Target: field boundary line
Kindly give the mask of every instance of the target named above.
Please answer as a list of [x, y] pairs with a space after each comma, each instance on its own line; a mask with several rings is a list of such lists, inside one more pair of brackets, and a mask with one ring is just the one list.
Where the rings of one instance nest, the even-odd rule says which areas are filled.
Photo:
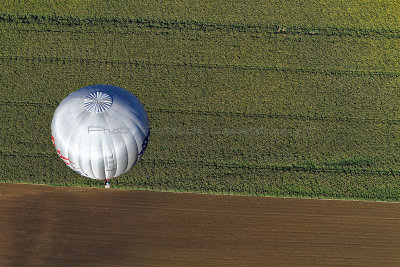
[[317, 74], [339, 76], [345, 75], [358, 76], [368, 76], [391, 77], [400, 77], [400, 72], [373, 70], [355, 70], [347, 69], [349, 70], [332, 69], [310, 68], [295, 68], [271, 66], [249, 65], [228, 64], [206, 63], [182, 62], [161, 62], [157, 63], [149, 61], [139, 60], [129, 60], [86, 58], [65, 58], [50, 56], [31, 56], [9, 55], [0, 55], [0, 60], [5, 60], [14, 61], [23, 60], [27, 61], [58, 64], [76, 63], [85, 64], [95, 64], [118, 65], [127, 65], [139, 67], [140, 66], [170, 66], [190, 68], [221, 69], [233, 69], [259, 71], [270, 71], [286, 73], [313, 74]]
[[182, 30], [201, 31], [205, 32], [215, 31], [260, 33], [281, 34], [306, 35], [314, 35], [335, 36], [364, 38], [373, 37], [400, 38], [400, 30], [389, 28], [368, 28], [346, 27], [311, 27], [295, 25], [285, 25], [273, 24], [267, 25], [258, 23], [226, 23], [210, 22], [191, 20], [180, 20], [176, 19], [164, 20], [147, 18], [143, 18], [95, 16], [84, 16], [60, 15], [22, 14], [0, 13], [0, 23], [30, 24], [79, 27], [77, 26], [86, 26], [109, 25], [116, 27], [127, 28], [136, 26], [154, 29], [169, 29]]

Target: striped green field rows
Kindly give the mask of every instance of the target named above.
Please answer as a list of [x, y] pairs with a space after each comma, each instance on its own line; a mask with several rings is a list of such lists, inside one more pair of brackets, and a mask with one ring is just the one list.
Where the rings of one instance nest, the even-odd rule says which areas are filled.
[[[367, 167], [373, 169], [397, 169], [398, 159], [398, 142], [393, 142], [400, 137], [393, 134], [399, 131], [399, 125], [394, 125], [325, 121], [309, 121], [263, 118], [253, 118], [212, 115], [192, 114], [184, 114], [172, 112], [161, 113], [156, 110], [148, 109], [152, 125], [152, 141], [146, 154], [155, 158], [171, 159], [178, 160], [183, 158], [197, 160], [203, 159], [248, 164], [278, 164], [283, 165], [312, 163], [317, 166], [330, 166], [352, 157], [363, 159], [359, 164], [353, 163], [357, 167]], [[10, 105], [0, 107], [3, 115], [1, 124], [8, 126], [2, 129], [5, 134], [0, 138], [3, 151], [27, 152], [32, 153], [53, 152], [49, 136], [49, 130], [53, 108], [43, 107], [22, 107]], [[27, 118], [27, 114], [34, 114], [35, 119]], [[13, 117], [12, 123], [6, 120]], [[37, 144], [37, 140], [43, 141]], [[49, 150], [45, 149], [47, 144]]]
[[[7, 68], [3, 68], [3, 75], [11, 80], [30, 83], [28, 87], [24, 87], [25, 92], [29, 92], [29, 97], [22, 95], [8, 80], [4, 80], [0, 94], [4, 101], [20, 101], [21, 97], [33, 102], [49, 101], [54, 104], [82, 85], [93, 83], [109, 82], [130, 88], [143, 100], [144, 104], [152, 108], [163, 109], [167, 108], [214, 111], [238, 113], [275, 114], [295, 117], [324, 118], [341, 121], [347, 119], [356, 121], [395, 122], [399, 118], [398, 93], [400, 77], [391, 77], [372, 75], [363, 76], [339, 75], [282, 72], [274, 70], [257, 70], [225, 68], [214, 68], [167, 64], [154, 65], [145, 63], [129, 64], [115, 64], [104, 61], [71, 60], [21, 59], [0, 59]], [[68, 86], [64, 85], [64, 80], [57, 80], [57, 73], [62, 73], [69, 81]], [[54, 79], [54, 85], [43, 84], [44, 80]]]
[[[38, 18], [31, 16], [24, 22], [24, 18], [8, 16], [13, 19], [0, 21], [0, 114], [1, 135], [0, 140], [0, 181], [22, 181], [99, 186], [100, 183], [81, 177], [66, 167], [57, 157], [50, 139], [50, 124], [53, 113], [59, 102], [70, 93], [83, 86], [100, 83], [114, 84], [128, 89], [140, 99], [149, 113], [152, 132], [148, 149], [140, 162], [127, 174], [114, 181], [114, 185], [119, 187], [265, 195], [400, 200], [400, 135], [399, 97], [400, 75], [398, 64], [400, 42], [395, 30], [373, 31], [342, 28], [331, 34], [327, 31], [309, 35], [313, 27], [292, 25], [285, 33], [276, 33], [273, 24], [265, 24], [257, 30], [224, 24], [212, 25], [184, 27], [189, 22], [181, 21], [162, 27], [163, 20], [145, 24], [142, 20], [96, 20], [92, 23], [61, 16]], [[337, 34], [341, 31], [350, 34]]]
[[[277, 33], [277, 25], [264, 25], [254, 32], [249, 24], [242, 29], [233, 27], [229, 25], [221, 25], [215, 29], [186, 27], [188, 22], [161, 21], [167, 26], [149, 24], [135, 21], [115, 25], [100, 21], [95, 23], [72, 25], [55, 25], [43, 24], [38, 22], [26, 23], [16, 18], [16, 21], [2, 23], [2, 37], [4, 41], [0, 44], [2, 55], [14, 55], [52, 57], [62, 55], [68, 55], [78, 58], [149, 61], [153, 63], [193, 63], [228, 66], [239, 66], [281, 68], [313, 70], [340, 71], [352, 70], [362, 72], [375, 71], [398, 72], [399, 62], [400, 32], [390, 30], [363, 35], [355, 30], [349, 29], [337, 29], [338, 34], [330, 34], [324, 33], [313, 35], [306, 34], [313, 28], [306, 28], [298, 33]], [[68, 17], [55, 17], [56, 22], [71, 21]]]
[[157, 20], [165, 20], [169, 19], [180, 20], [191, 20], [210, 24], [214, 23], [227, 24], [277, 24], [286, 26], [298, 24], [311, 27], [333, 27], [378, 28], [398, 28], [400, 24], [398, 17], [400, 10], [400, 5], [398, 1], [388, 0], [383, 1], [343, 0], [298, 0], [250, 1], [205, 0], [200, 3], [194, 0], [176, 1], [160, 1], [148, 0], [138, 1], [134, 0], [118, 1], [90, 0], [72, 0], [44, 1], [26, 0], [22, 3], [18, 0], [1, 0], [1, 9], [12, 14], [41, 14], [50, 15], [57, 14], [69, 16], [84, 16], [151, 18]]
[[[293, 155], [294, 150], [306, 160], [342, 157], [353, 154], [371, 154], [378, 155], [375, 166], [382, 166], [396, 168], [396, 163], [389, 160], [395, 157], [399, 145], [397, 132], [399, 121], [392, 119], [395, 113], [388, 103], [389, 97], [379, 110], [373, 104], [381, 100], [363, 98], [367, 93], [363, 91], [358, 101], [353, 94], [353, 100], [349, 95], [349, 101], [353, 106], [338, 101], [346, 99], [339, 92], [329, 91], [321, 94], [319, 99], [313, 99], [305, 92], [299, 94], [276, 90], [269, 98], [263, 96], [261, 90], [259, 94], [246, 94], [245, 86], [237, 99], [228, 96], [236, 94], [236, 88], [229, 89], [227, 85], [238, 86], [239, 81], [225, 69], [223, 73], [207, 70], [202, 75], [205, 80], [194, 82], [183, 78], [179, 80], [178, 75], [185, 77], [199, 77], [198, 70], [167, 67], [152, 68], [154, 75], [145, 68], [138, 67], [118, 69], [114, 67], [113, 71], [129, 76], [123, 80], [132, 81], [137, 77], [144, 77], [131, 84], [122, 85], [131, 89], [145, 104], [151, 114], [153, 134], [165, 135], [154, 149], [180, 142], [163, 142], [164, 139], [177, 135], [181, 138], [187, 138], [189, 143], [197, 135], [205, 138], [199, 144], [204, 144], [208, 139], [217, 138], [217, 143], [232, 147], [239, 146], [248, 153], [260, 155], [254, 159], [259, 161], [262, 154], [265, 162], [275, 161], [281, 157], [287, 158], [282, 147], [292, 156], [284, 163], [293, 162], [297, 158]], [[29, 98], [11, 86], [7, 95], [12, 104], [0, 105], [6, 115], [3, 119], [16, 118], [12, 126], [22, 130], [29, 127], [33, 120], [36, 127], [49, 128], [52, 114], [59, 100], [65, 97], [68, 91], [74, 91], [79, 85], [61, 90], [63, 85], [57, 85], [57, 73], [69, 73], [71, 81], [79, 82], [85, 67], [79, 68], [73, 64], [41, 64], [30, 71], [16, 68], [20, 63], [26, 67], [30, 63], [13, 61], [14, 73], [22, 73], [33, 83], [30, 90], [20, 88], [29, 94], [30, 113], [38, 117], [38, 111], [45, 116], [38, 120], [34, 117], [24, 123], [25, 112], [19, 113], [24, 103], [20, 98]], [[212, 87], [203, 88], [203, 95], [200, 86], [216, 76], [226, 78], [220, 83], [214, 82]], [[35, 86], [36, 78], [38, 83], [45, 80], [53, 83], [42, 88]], [[265, 80], [260, 81], [253, 78], [247, 85], [253, 88]], [[96, 79], [103, 79], [96, 75], [97, 70], [87, 74], [96, 84]], [[375, 82], [377, 87], [385, 79], [381, 79], [367, 77], [371, 82]], [[201, 150], [197, 148], [184, 153], [186, 157]], [[307, 75], [295, 74], [291, 79], [298, 80]], [[236, 135], [241, 139], [232, 144], [231, 138]], [[337, 101], [325, 102], [320, 100], [328, 97]], [[197, 84], [199, 88], [189, 89], [190, 83]], [[242, 72], [240, 76], [252, 75], [251, 71]], [[266, 100], [263, 105], [257, 105], [257, 101], [262, 101], [262, 96]], [[278, 100], [287, 101], [287, 105], [274, 102]], [[269, 151], [270, 157], [266, 158], [262, 151]], [[43, 66], [50, 73], [40, 73]], [[243, 160], [249, 160], [252, 156], [243, 155]], [[275, 73], [266, 72], [270, 80]], [[183, 149], [178, 147], [174, 150], [182, 153]], [[361, 110], [362, 106], [367, 107], [368, 103], [372, 107]], [[307, 152], [310, 147], [314, 148], [312, 153]], [[106, 77], [114, 77], [109, 73], [105, 73]], [[389, 100], [396, 101], [395, 94]], [[295, 139], [289, 147], [290, 138]], [[272, 145], [279, 141], [284, 143], [277, 145]], [[42, 105], [40, 99], [47, 99]], [[159, 85], [169, 86], [159, 89]], [[182, 143], [182, 147], [187, 147], [187, 143]], [[310, 97], [309, 101], [305, 101], [305, 97]], [[298, 141], [298, 135], [304, 136]], [[342, 84], [349, 79], [345, 77]], [[152, 81], [150, 85], [144, 81]], [[274, 80], [280, 80], [278, 75]], [[345, 113], [348, 117], [340, 116]], [[207, 145], [203, 149], [210, 149]], [[298, 100], [303, 101], [297, 105]], [[6, 142], [9, 138], [4, 137]]]

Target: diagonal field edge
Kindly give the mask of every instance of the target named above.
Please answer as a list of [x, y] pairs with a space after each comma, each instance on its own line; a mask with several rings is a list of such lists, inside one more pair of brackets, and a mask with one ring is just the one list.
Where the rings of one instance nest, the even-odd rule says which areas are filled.
[[[224, 116], [229, 117], [240, 117], [258, 119], [283, 119], [288, 120], [311, 121], [334, 122], [362, 123], [377, 124], [400, 125], [400, 119], [365, 118], [353, 117], [337, 117], [319, 116], [315, 116], [296, 114], [263, 113], [234, 112], [224, 111], [196, 110], [173, 109], [153, 108], [146, 108], [147, 112], [151, 114], [155, 114], [159, 113], [164, 114], [177, 114], [192, 115], [216, 117]], [[10, 106], [11, 108], [16, 107], [20, 108], [26, 107], [51, 108], [55, 109], [60, 104], [54, 100], [54, 103], [38, 102], [26, 102], [4, 101], [0, 101], [0, 106]]]
[[31, 24], [61, 26], [72, 26], [70, 27], [85, 26], [110, 25], [116, 27], [126, 28], [133, 27], [143, 27], [155, 29], [170, 29], [181, 30], [204, 31], [227, 31], [257, 33], [286, 34], [300, 35], [313, 35], [336, 36], [346, 37], [347, 36], [361, 38], [379, 37], [390, 38], [400, 38], [400, 30], [388, 28], [367, 28], [345, 27], [310, 27], [295, 25], [283, 25], [273, 24], [269, 25], [261, 24], [237, 23], [222, 23], [188, 20], [175, 20], [177, 19], [166, 20], [143, 18], [117, 17], [93, 16], [81, 16], [83, 17], [68, 15], [58, 15], [20, 14], [0, 13], [0, 23]]
[[[196, 161], [192, 160], [159, 159], [158, 159], [140, 159], [140, 164], [165, 165], [176, 165], [183, 166], [181, 165], [192, 166], [209, 167], [229, 169], [239, 169], [262, 170], [273, 172], [297, 172], [320, 173], [334, 173], [360, 175], [375, 175], [396, 176], [400, 175], [400, 170], [395, 170], [391, 169], [387, 170], [369, 169], [334, 168], [311, 166], [302, 166], [294, 164], [290, 165], [274, 165], [254, 163], [233, 163], [221, 161], [208, 161], [200, 160]], [[52, 153], [26, 153], [11, 151], [6, 152], [0, 150], [0, 158], [52, 158], [56, 159], [56, 154]]]

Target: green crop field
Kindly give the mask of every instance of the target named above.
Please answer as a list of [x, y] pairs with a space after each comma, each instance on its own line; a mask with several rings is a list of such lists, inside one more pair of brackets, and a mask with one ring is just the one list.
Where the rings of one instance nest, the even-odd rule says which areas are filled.
[[177, 2], [163, 1], [51, 1], [0, 1], [0, 181], [42, 183], [61, 185], [102, 186], [100, 182], [81, 177], [70, 169], [58, 158], [51, 141], [50, 125], [54, 111], [64, 97], [82, 87], [98, 83], [112, 84], [125, 88], [137, 96], [148, 111], [151, 128], [150, 142], [144, 156], [132, 170], [113, 181], [113, 187], [236, 194], [400, 201], [400, 5], [395, 1], [330, 1], [204, 1], [200, 4], [192, 0]]

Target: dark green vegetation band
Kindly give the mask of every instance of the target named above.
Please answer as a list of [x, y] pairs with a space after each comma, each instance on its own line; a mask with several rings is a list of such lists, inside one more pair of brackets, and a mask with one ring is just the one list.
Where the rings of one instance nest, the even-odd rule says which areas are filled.
[[235, 31], [253, 33], [288, 34], [315, 35], [363, 37], [371, 37], [400, 38], [400, 30], [396, 29], [383, 28], [377, 29], [372, 28], [342, 27], [314, 27], [294, 26], [272, 25], [236, 23], [229, 24], [213, 23], [209, 23], [191, 20], [157, 20], [145, 18], [104, 17], [100, 16], [84, 17], [69, 15], [70, 16], [56, 15], [39, 15], [31, 14], [21, 15], [2, 13], [0, 16], [0, 22], [4, 22], [20, 24], [39, 24], [61, 26], [100, 26], [104, 25], [118, 27], [143, 27], [161, 29], [189, 30], [206, 31]]

